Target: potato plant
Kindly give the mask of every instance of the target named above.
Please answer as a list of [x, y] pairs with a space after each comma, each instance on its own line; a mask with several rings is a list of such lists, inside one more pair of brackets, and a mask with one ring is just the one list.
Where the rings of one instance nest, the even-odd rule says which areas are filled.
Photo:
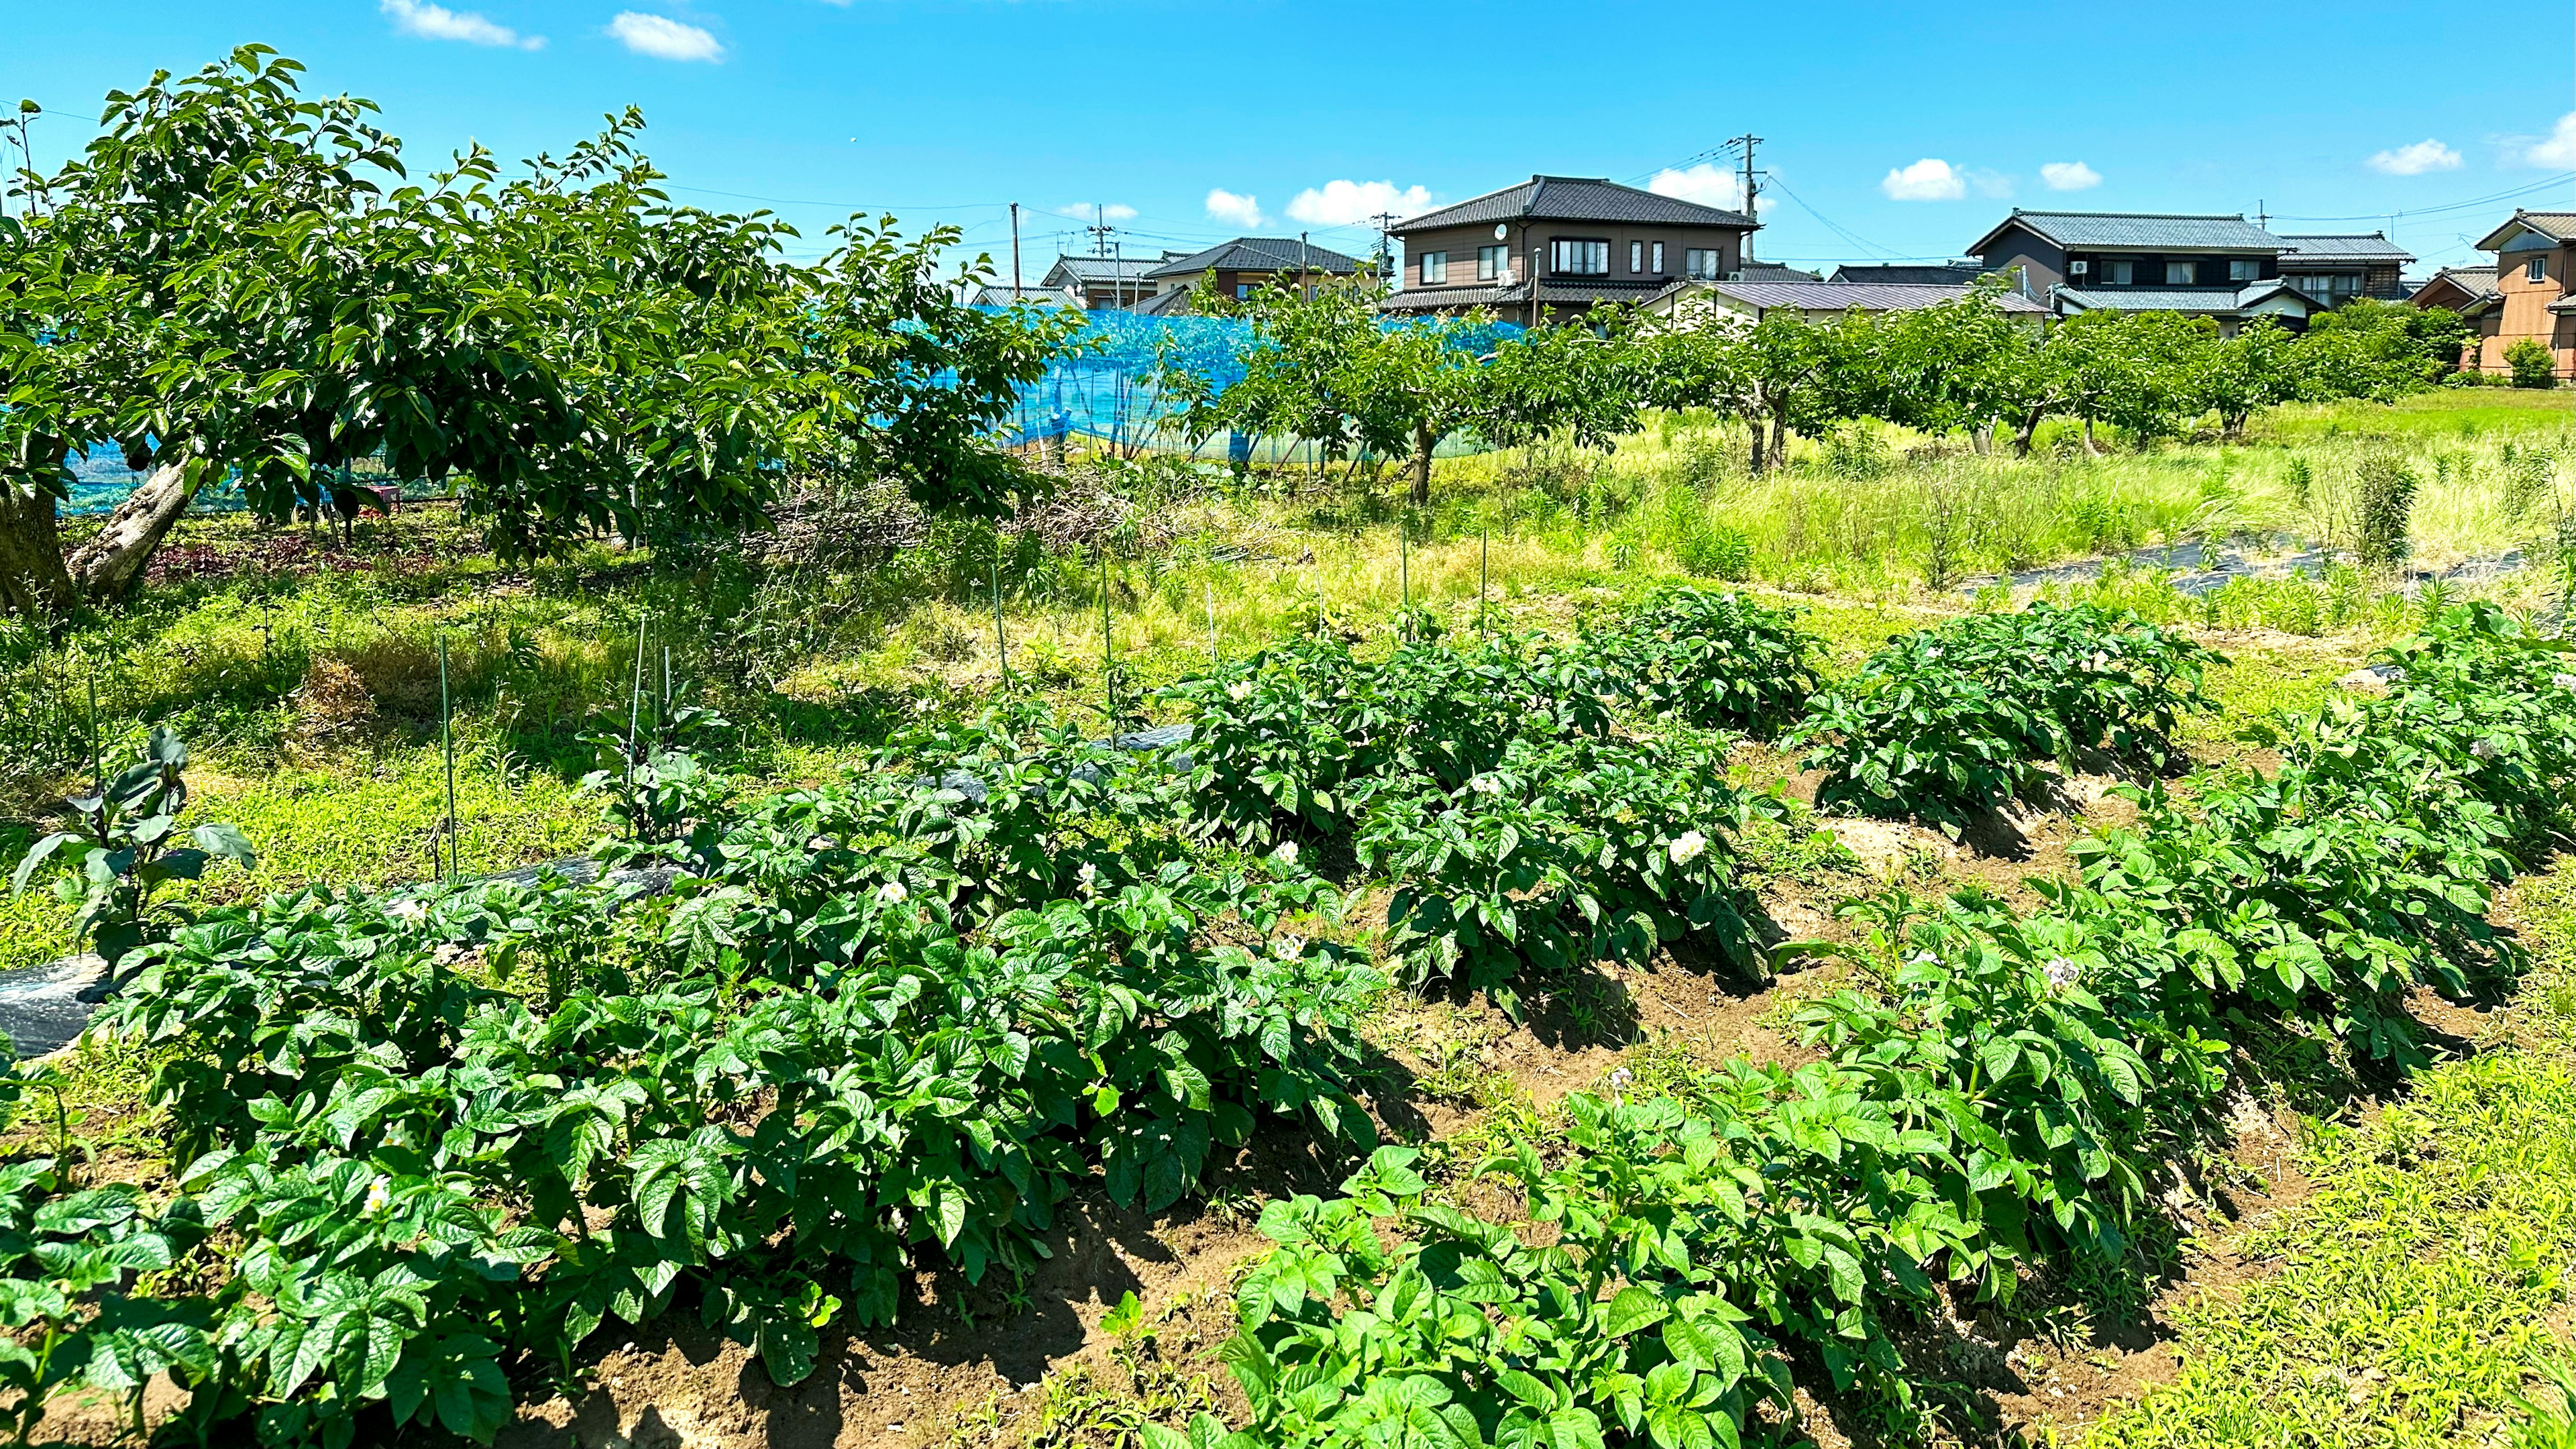
[[1797, 610], [1767, 608], [1733, 592], [1717, 593], [1681, 585], [1659, 592], [1643, 608], [1605, 627], [1585, 630], [1582, 643], [1622, 694], [1650, 712], [1704, 728], [1737, 730], [1757, 738], [1771, 738], [1795, 722], [1820, 687], [1816, 671], [1818, 641], [1799, 627]]
[[2097, 750], [2126, 765], [2162, 771], [2182, 759], [2170, 739], [2183, 714], [2215, 708], [2199, 686], [2214, 653], [2167, 630], [2088, 604], [2061, 607], [2040, 602], [2019, 613], [1974, 615], [1895, 639], [1865, 661], [1859, 673], [1822, 694], [1788, 741], [1806, 748], [1805, 766], [1826, 771], [1818, 802], [1883, 814], [1916, 814], [1956, 837], [1976, 812], [2002, 805], [2032, 788], [2043, 760], [2070, 767]]

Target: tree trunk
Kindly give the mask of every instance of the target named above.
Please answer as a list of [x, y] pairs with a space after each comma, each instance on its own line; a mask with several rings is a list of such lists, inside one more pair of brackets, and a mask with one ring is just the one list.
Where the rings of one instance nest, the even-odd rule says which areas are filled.
[[2043, 419], [2041, 414], [2034, 412], [2017, 428], [2013, 438], [2014, 457], [2026, 458], [2030, 455], [2036, 430]]
[[82, 597], [93, 604], [121, 600], [194, 495], [181, 466], [165, 465], [156, 469], [111, 515], [99, 534], [72, 553], [67, 568]]
[[78, 603], [78, 594], [63, 559], [56, 499], [50, 494], [0, 481], [0, 612], [35, 620], [60, 618]]
[[1750, 446], [1749, 474], [1758, 477], [1764, 472], [1765, 462], [1763, 419], [1758, 414], [1747, 417]]
[[1434, 441], [1428, 422], [1416, 423], [1410, 501], [1417, 509], [1429, 505]]
[[2089, 456], [2098, 457], [2103, 456], [2103, 451], [2098, 444], [2095, 434], [2095, 420], [2088, 415], [2083, 421], [2083, 437], [2086, 450]]
[[1770, 420], [1770, 434], [1768, 467], [1775, 471], [1785, 466], [1785, 457], [1787, 430], [1785, 419], [1785, 409], [1774, 411]]

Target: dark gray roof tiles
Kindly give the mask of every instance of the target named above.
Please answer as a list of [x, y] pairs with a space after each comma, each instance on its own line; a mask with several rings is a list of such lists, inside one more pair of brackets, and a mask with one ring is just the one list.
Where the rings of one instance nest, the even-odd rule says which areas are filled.
[[2283, 239], [2235, 214], [2165, 214], [2026, 211], [2018, 208], [1967, 250], [1980, 253], [2005, 230], [2018, 225], [2059, 246], [2078, 249], [2164, 249], [2277, 253], [2286, 245]]
[[[1758, 309], [1787, 308], [1809, 311], [1902, 311], [1966, 298], [1975, 289], [1966, 285], [1876, 283], [1735, 281], [1698, 284]], [[2044, 314], [2048, 309], [2017, 292], [1996, 292], [1996, 304], [2008, 314]]]
[[1209, 270], [1256, 271], [1306, 270], [1333, 275], [1355, 275], [1362, 265], [1357, 259], [1293, 237], [1238, 237], [1182, 258], [1159, 264], [1142, 275], [1154, 279], [1188, 276]]
[[2321, 264], [2388, 263], [2406, 264], [2415, 260], [2412, 255], [2388, 240], [2379, 232], [2364, 234], [2283, 234], [2280, 239], [2287, 245], [2279, 260], [2284, 270]]
[[1862, 284], [1964, 285], [1972, 282], [1987, 269], [1980, 261], [1942, 263], [1845, 264], [1837, 268], [1831, 279], [1836, 282]]
[[1398, 236], [1432, 228], [1534, 219], [1658, 225], [1716, 226], [1754, 230], [1760, 223], [1741, 213], [1703, 205], [1598, 178], [1542, 176], [1407, 219], [1390, 229]]

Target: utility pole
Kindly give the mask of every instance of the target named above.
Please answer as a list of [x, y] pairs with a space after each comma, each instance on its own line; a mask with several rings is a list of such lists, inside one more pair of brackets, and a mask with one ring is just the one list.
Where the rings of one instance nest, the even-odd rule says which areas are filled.
[[2258, 198], [2258, 208], [2257, 223], [2258, 229], [2268, 229], [2268, 215], [2264, 199]]
[[[1103, 259], [1111, 258], [1110, 239], [1116, 229], [1106, 224], [1101, 206], [1095, 203], [1095, 223], [1085, 230], [1094, 238], [1096, 256]], [[1114, 301], [1122, 310], [1124, 306], [1124, 288], [1113, 267], [1112, 280]]]
[[1382, 280], [1388, 274], [1391, 267], [1391, 245], [1389, 237], [1389, 229], [1398, 216], [1390, 212], [1382, 212], [1370, 218], [1378, 224], [1379, 238], [1377, 252], [1377, 267]]
[[1299, 256], [1298, 279], [1301, 296], [1311, 299], [1312, 293], [1308, 283], [1308, 232], [1301, 231], [1299, 239]]
[[1010, 206], [1010, 213], [1012, 236], [1012, 269], [1013, 282], [1012, 301], [1014, 305], [1021, 299], [1022, 273], [1020, 228], [1019, 223], [1020, 205], [1014, 201]]
[[[1744, 214], [1758, 223], [1758, 213], [1756, 208], [1757, 188], [1755, 164], [1755, 147], [1765, 139], [1748, 133], [1727, 141], [1728, 147], [1741, 146], [1743, 153], [1743, 168], [1742, 189]], [[1752, 234], [1749, 230], [1743, 237], [1740, 263], [1750, 261], [1752, 250]]]

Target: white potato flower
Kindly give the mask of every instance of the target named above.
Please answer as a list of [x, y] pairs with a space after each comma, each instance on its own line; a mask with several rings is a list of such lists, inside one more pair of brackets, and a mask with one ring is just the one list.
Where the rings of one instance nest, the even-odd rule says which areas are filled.
[[1231, 700], [1239, 703], [1248, 698], [1253, 691], [1252, 682], [1239, 680], [1229, 685], [1225, 691]]
[[908, 892], [901, 882], [890, 880], [880, 887], [876, 894], [880, 900], [888, 904], [900, 904], [908, 898]]
[[426, 919], [428, 912], [426, 906], [417, 900], [404, 899], [393, 903], [387, 909], [387, 914], [406, 923], [416, 924]]
[[2065, 957], [2052, 957], [2042, 968], [2053, 989], [2062, 990], [2074, 984], [2079, 974], [2079, 968]]
[[1673, 840], [1668, 847], [1668, 854], [1675, 865], [1685, 864], [1703, 854], [1707, 847], [1707, 840], [1699, 831], [1692, 830]]

